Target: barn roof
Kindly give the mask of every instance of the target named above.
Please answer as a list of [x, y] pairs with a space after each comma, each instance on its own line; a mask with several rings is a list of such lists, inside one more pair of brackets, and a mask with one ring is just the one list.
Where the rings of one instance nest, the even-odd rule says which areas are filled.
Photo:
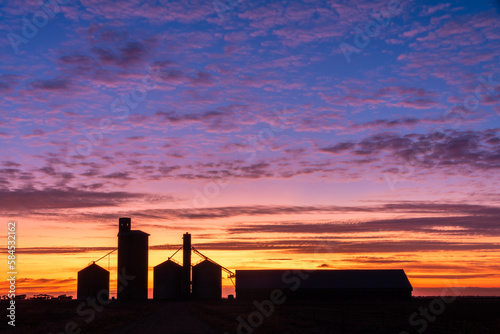
[[236, 289], [287, 289], [296, 285], [300, 282], [299, 288], [310, 289], [327, 289], [340, 288], [344, 289], [357, 288], [377, 289], [386, 288], [413, 289], [403, 269], [391, 270], [315, 270], [311, 272], [307, 272], [304, 270], [292, 270], [236, 270]]

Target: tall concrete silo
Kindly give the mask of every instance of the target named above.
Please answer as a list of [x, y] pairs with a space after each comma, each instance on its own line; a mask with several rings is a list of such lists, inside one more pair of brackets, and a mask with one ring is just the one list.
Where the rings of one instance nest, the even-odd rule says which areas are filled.
[[110, 275], [109, 271], [108, 271], [94, 263], [83, 269], [78, 272], [77, 287], [77, 300], [85, 300], [88, 298], [97, 298], [97, 300], [108, 300], [109, 296], [109, 285]]
[[118, 248], [118, 281], [117, 296], [118, 300], [143, 300], [148, 298], [148, 240], [149, 234], [139, 230], [131, 230], [131, 218], [119, 218]]
[[205, 260], [194, 266], [192, 272], [192, 293], [194, 299], [207, 300], [217, 300], [222, 298], [222, 270], [221, 266], [208, 260]]
[[172, 300], [181, 298], [182, 286], [182, 281], [183, 267], [170, 259], [154, 267], [154, 282], [153, 299], [168, 299]]

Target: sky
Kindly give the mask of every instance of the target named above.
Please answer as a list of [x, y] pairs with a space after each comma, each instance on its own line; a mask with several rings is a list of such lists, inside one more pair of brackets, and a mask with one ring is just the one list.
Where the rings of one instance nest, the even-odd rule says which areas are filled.
[[[132, 228], [150, 233], [149, 286], [152, 290], [152, 267], [166, 260], [182, 243], [182, 233], [191, 232], [195, 248], [229, 269], [288, 268], [330, 269], [405, 269], [417, 295], [438, 294], [449, 286], [461, 287], [464, 294], [500, 295], [500, 60], [500, 1], [340, 1], [279, 1], [199, 0], [165, 1], [25, 0], [5, 0], [0, 3], [0, 195], [1, 239], [7, 240], [7, 222], [16, 221], [18, 293], [76, 294], [77, 272], [117, 247], [118, 217], [132, 217]], [[97, 263], [111, 272], [111, 290], [116, 289], [116, 252]], [[225, 294], [235, 292], [229, 279], [223, 279]], [[2, 262], [7, 260], [6, 241], [2, 242]]]

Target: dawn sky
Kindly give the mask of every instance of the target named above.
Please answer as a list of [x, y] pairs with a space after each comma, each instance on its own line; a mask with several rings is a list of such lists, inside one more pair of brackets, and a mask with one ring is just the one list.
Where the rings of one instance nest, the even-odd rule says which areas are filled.
[[[0, 165], [0, 212], [5, 225], [0, 235], [6, 241], [8, 220], [18, 222], [19, 293], [76, 293], [76, 272], [117, 246], [118, 217], [132, 217], [132, 228], [150, 233], [150, 268], [164, 261], [181, 245], [183, 232], [193, 233], [193, 246], [227, 268], [400, 268], [405, 270], [417, 293], [451, 285], [478, 288], [500, 288], [500, 103], [500, 3], [496, 1], [298, 1], [250, 1], [228, 0], [139, 1], [51, 0], [3, 1], [0, 5]], [[115, 285], [116, 254], [111, 255], [112, 289]], [[108, 258], [97, 262], [107, 270]]]

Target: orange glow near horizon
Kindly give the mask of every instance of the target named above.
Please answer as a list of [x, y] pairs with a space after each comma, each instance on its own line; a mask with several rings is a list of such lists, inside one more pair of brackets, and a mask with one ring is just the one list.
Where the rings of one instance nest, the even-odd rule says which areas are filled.
[[[315, 233], [304, 233], [300, 235], [284, 233], [250, 233], [241, 239], [232, 239], [216, 233], [218, 229], [203, 229], [193, 224], [193, 245], [205, 255], [231, 270], [246, 269], [404, 269], [408, 276], [415, 290], [414, 295], [436, 294], [436, 291], [426, 292], [428, 288], [463, 287], [474, 288], [499, 288], [500, 269], [488, 266], [500, 257], [500, 252], [492, 250], [477, 252], [460, 251], [378, 252], [364, 254], [345, 251], [333, 242], [329, 244], [318, 239], [317, 247], [308, 252], [297, 251], [301, 248], [284, 250], [271, 248], [272, 244], [278, 244], [283, 240], [294, 238], [299, 241], [315, 237]], [[45, 225], [31, 229], [19, 223], [18, 241], [18, 272], [17, 293], [30, 295], [44, 293], [55, 295], [64, 294], [76, 296], [76, 273], [117, 246], [117, 228], [102, 228], [97, 224], [95, 230], [90, 230], [84, 226], [72, 226], [58, 231], [59, 235], [53, 234], [50, 244], [44, 235]], [[149, 296], [152, 297], [153, 277], [153, 267], [169, 258], [181, 244], [183, 232], [190, 231], [189, 227], [166, 229], [152, 226], [141, 228], [141, 224], [133, 224], [133, 229], [142, 229], [150, 234], [149, 271]], [[320, 235], [323, 240], [326, 236], [330, 240], [340, 240], [344, 243], [360, 243], [375, 239], [391, 241], [420, 240], [429, 240], [440, 239], [440, 235], [408, 235], [403, 232], [361, 232], [342, 234], [329, 233]], [[257, 239], [262, 247], [258, 249], [240, 249], [230, 250], [205, 249], [196, 245], [216, 243], [220, 241], [230, 242], [237, 248], [239, 242], [244, 242]], [[110, 271], [110, 284], [111, 296], [116, 296], [116, 265], [117, 257], [115, 252], [99, 261], [99, 265]], [[234, 286], [223, 272], [223, 295], [234, 294]], [[499, 242], [498, 238], [478, 238], [473, 240], [467, 238], [469, 242]], [[86, 251], [81, 251], [81, 238], [66, 238], [70, 235], [84, 235]], [[182, 251], [173, 258], [182, 264]], [[193, 264], [202, 259], [193, 254]], [[7, 284], [3, 281], [1, 285], [3, 290], [7, 289]], [[159, 245], [165, 245], [163, 249], [154, 249]], [[456, 238], [457, 243], [465, 238]], [[91, 247], [100, 247], [93, 251]]]

